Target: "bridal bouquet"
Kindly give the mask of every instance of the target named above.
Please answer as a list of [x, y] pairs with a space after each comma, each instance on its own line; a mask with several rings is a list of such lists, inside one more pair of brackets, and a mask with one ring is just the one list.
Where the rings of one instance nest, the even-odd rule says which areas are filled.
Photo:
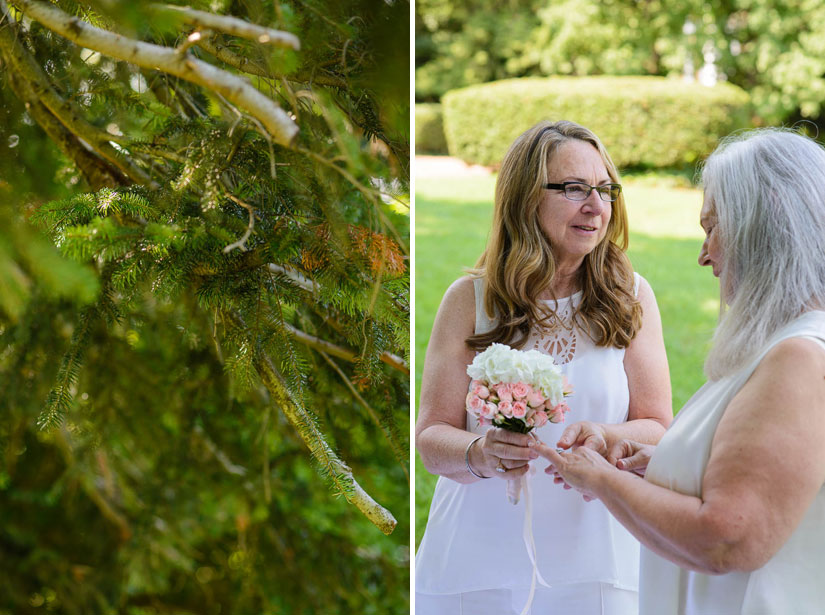
[[[569, 409], [563, 398], [572, 393], [572, 389], [551, 357], [536, 350], [521, 351], [499, 343], [494, 343], [475, 357], [467, 372], [472, 379], [466, 401], [466, 411], [479, 420], [479, 425], [492, 425], [520, 433], [530, 433], [534, 428], [543, 426], [548, 422], [561, 423]], [[508, 482], [507, 494], [513, 504], [518, 503], [522, 484], [522, 478]]]

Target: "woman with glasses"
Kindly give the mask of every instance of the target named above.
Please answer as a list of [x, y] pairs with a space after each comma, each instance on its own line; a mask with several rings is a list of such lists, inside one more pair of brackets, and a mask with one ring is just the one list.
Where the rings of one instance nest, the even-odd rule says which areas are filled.
[[[464, 409], [470, 379], [465, 372], [475, 353], [498, 341], [523, 350], [536, 349], [552, 356], [575, 389], [569, 400], [571, 426], [549, 424], [534, 431], [541, 440], [564, 449], [582, 445], [603, 456], [623, 439], [655, 444], [672, 418], [669, 376], [657, 304], [648, 283], [634, 272], [626, 256], [627, 218], [617, 171], [599, 139], [588, 129], [567, 121], [539, 123], [518, 138], [506, 154], [497, 180], [493, 223], [487, 247], [470, 275], [453, 283], [444, 296], [433, 326], [422, 378], [416, 445], [426, 469], [440, 476], [432, 502], [428, 525], [416, 558], [416, 614], [421, 615], [518, 615], [532, 603], [531, 614], [560, 613], [628, 615], [637, 613], [639, 543], [613, 519], [602, 503], [585, 503], [576, 493], [559, 491], [548, 481], [531, 479], [531, 462], [538, 457], [532, 436], [478, 426]], [[503, 483], [524, 476], [530, 483], [532, 522], [525, 521], [525, 501], [515, 507], [507, 501]], [[537, 547], [535, 563], [539, 588], [531, 595], [534, 566], [523, 534], [531, 530]]]
[[721, 316], [705, 366], [709, 381], [689, 400], [656, 448], [621, 441], [612, 452], [617, 467], [584, 449], [562, 455], [541, 446], [541, 453], [551, 460], [555, 479], [598, 499], [644, 544], [642, 557], [641, 612], [646, 615], [754, 614], [765, 615], [811, 615], [825, 610], [825, 488], [825, 243], [825, 149], [812, 140], [784, 129], [762, 129], [727, 140], [709, 157], [703, 169], [704, 201], [700, 222], [707, 235], [698, 259], [720, 279], [721, 297], [727, 308]]

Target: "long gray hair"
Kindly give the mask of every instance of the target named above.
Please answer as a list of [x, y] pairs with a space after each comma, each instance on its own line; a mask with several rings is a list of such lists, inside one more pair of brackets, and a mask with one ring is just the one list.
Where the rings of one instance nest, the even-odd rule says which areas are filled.
[[716, 227], [723, 253], [721, 281], [723, 307], [727, 299], [728, 308], [721, 316], [705, 366], [706, 375], [712, 379], [719, 379], [743, 367], [774, 333], [802, 313], [814, 309], [825, 309], [825, 149], [813, 140], [788, 129], [756, 129], [725, 139], [705, 163], [702, 173], [705, 195], [717, 215]]

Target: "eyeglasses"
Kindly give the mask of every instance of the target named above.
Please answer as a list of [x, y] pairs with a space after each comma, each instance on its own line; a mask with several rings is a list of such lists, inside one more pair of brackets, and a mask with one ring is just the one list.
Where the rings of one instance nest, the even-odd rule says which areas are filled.
[[583, 201], [587, 199], [593, 190], [596, 190], [602, 200], [608, 202], [612, 202], [616, 201], [620, 194], [622, 189], [622, 185], [612, 183], [599, 186], [591, 186], [585, 183], [579, 182], [565, 182], [561, 183], [548, 183], [544, 185], [545, 189], [559, 190], [564, 192], [566, 198], [575, 201]]

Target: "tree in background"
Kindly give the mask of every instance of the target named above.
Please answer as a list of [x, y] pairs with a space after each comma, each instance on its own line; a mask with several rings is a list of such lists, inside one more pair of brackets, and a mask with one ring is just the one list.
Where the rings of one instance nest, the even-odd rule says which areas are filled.
[[825, 5], [801, 0], [728, 0], [723, 2], [650, 0], [639, 2], [635, 0], [511, 0], [504, 5], [488, 0], [457, 2], [453, 0], [421, 0], [416, 3], [416, 99], [435, 100], [448, 90], [476, 83], [514, 77], [549, 75], [664, 75], [698, 71], [710, 58], [719, 75], [749, 92], [761, 121], [774, 124], [795, 117], [818, 118], [825, 98]]
[[197, 1], [178, 5], [101, 1], [0, 0], [0, 240], [0, 526], [0, 613], [388, 613], [408, 611], [408, 233], [409, 93], [407, 80], [409, 3], [372, 0]]

